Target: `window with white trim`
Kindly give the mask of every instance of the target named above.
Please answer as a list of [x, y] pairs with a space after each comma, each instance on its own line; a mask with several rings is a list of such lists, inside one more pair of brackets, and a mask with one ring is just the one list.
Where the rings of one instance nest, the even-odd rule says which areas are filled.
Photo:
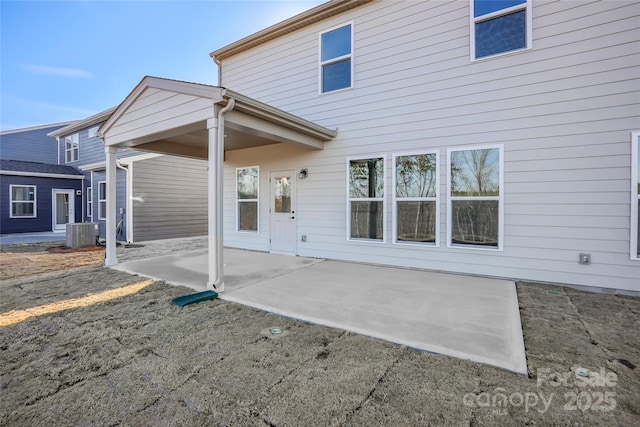
[[483, 146], [485, 147], [453, 149], [448, 149], [448, 219], [447, 224], [448, 246], [458, 246], [497, 249], [502, 250], [503, 218], [503, 150], [502, 146]]
[[259, 167], [254, 167], [240, 168], [236, 169], [236, 183], [237, 231], [252, 232], [258, 232], [259, 216]]
[[632, 179], [631, 184], [631, 224], [630, 251], [631, 259], [640, 260], [640, 131], [632, 132], [632, 168], [631, 175]]
[[348, 240], [363, 239], [377, 241], [384, 241], [385, 213], [384, 191], [385, 183], [385, 160], [383, 155], [370, 158], [347, 159], [348, 177], [347, 189], [348, 199]]
[[65, 159], [66, 163], [74, 162], [79, 160], [79, 135], [78, 133], [65, 137]]
[[92, 187], [87, 187], [86, 192], [86, 205], [87, 217], [92, 219], [93, 217], [93, 212]]
[[437, 152], [425, 152], [423, 153], [394, 155], [394, 201], [393, 205], [394, 223], [394, 237], [396, 243], [420, 243], [437, 245], [438, 241], [438, 176], [439, 178]]
[[10, 185], [10, 203], [11, 209], [10, 214], [10, 218], [34, 218], [37, 216], [36, 203], [36, 186]]
[[98, 202], [98, 220], [106, 220], [107, 208], [107, 194], [106, 181], [99, 181], [98, 184], [99, 193]]
[[325, 93], [347, 88], [353, 87], [353, 25], [350, 23], [320, 33], [319, 66], [319, 93]]
[[88, 138], [91, 138], [96, 137], [96, 134], [99, 128], [99, 126], [95, 126], [88, 129], [87, 134]]
[[471, 14], [471, 60], [492, 56], [514, 51], [530, 48], [532, 36], [531, 0], [470, 0]]

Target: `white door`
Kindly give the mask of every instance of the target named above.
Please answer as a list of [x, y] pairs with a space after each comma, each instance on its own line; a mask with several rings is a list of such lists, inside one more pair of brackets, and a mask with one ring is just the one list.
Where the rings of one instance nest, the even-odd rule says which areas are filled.
[[66, 230], [66, 223], [75, 223], [74, 200], [74, 194], [75, 190], [57, 190], [53, 189], [53, 207], [52, 211], [53, 219], [53, 231]]
[[295, 171], [272, 172], [270, 176], [271, 193], [270, 212], [270, 252], [285, 255], [296, 255], [296, 230], [295, 207]]

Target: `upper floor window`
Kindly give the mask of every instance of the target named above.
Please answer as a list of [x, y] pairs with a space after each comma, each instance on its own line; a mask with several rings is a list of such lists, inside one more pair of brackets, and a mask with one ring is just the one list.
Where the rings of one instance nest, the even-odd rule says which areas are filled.
[[11, 209], [10, 218], [36, 218], [36, 187], [32, 186], [10, 185], [10, 201]]
[[631, 175], [632, 179], [631, 184], [631, 234], [630, 238], [631, 246], [631, 259], [636, 259], [640, 260], [640, 131], [632, 133], [632, 168]]
[[319, 65], [320, 69], [319, 73], [320, 79], [320, 93], [325, 93], [333, 91], [352, 87], [353, 83], [353, 24], [348, 24], [320, 33], [320, 60]]
[[383, 156], [369, 158], [348, 160], [348, 202], [349, 208], [348, 239], [367, 239], [377, 241], [384, 241], [384, 212], [385, 162]]
[[65, 137], [65, 155], [66, 163], [74, 162], [79, 160], [79, 135], [78, 133]]
[[471, 0], [471, 60], [477, 59], [523, 49], [531, 47], [531, 0]]
[[448, 192], [448, 246], [465, 246], [502, 249], [503, 209], [503, 173], [502, 146], [455, 149], [449, 149]]

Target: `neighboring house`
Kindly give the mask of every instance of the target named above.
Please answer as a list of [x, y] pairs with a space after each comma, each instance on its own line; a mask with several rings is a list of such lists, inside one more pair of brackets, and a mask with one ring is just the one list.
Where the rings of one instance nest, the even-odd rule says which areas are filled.
[[[169, 238], [207, 235], [207, 165], [205, 161], [130, 150], [121, 150], [118, 156], [117, 183], [117, 211], [119, 227], [118, 240], [130, 242]], [[99, 127], [116, 108], [112, 108], [49, 133], [49, 137], [54, 137], [58, 140], [57, 160], [62, 165], [73, 165], [84, 173], [84, 195], [82, 209], [84, 221], [100, 223], [100, 236], [105, 238], [106, 198], [105, 150], [102, 140], [95, 135]]]
[[[209, 158], [209, 285], [222, 289], [221, 234], [226, 246], [287, 254], [437, 270], [456, 273], [640, 291], [639, 205], [640, 55], [640, 4], [636, 1], [595, 2], [469, 1], [352, 1], [334, 0], [210, 53], [220, 68], [218, 87], [146, 76], [99, 129], [106, 146], [108, 169], [114, 174], [119, 147]], [[107, 244], [107, 265], [117, 263], [114, 244]], [[115, 210], [108, 209], [109, 224], [115, 226]]]
[[76, 169], [70, 166], [57, 165], [57, 149], [55, 141], [46, 134], [70, 123], [59, 123], [28, 128], [0, 132], [0, 234], [49, 231], [65, 231], [67, 223], [82, 222], [82, 185], [83, 175]]

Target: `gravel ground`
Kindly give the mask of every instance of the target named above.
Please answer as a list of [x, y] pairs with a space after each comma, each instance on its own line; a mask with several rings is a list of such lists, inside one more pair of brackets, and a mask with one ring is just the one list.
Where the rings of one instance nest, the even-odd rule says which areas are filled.
[[[526, 377], [489, 366], [415, 350], [336, 329], [306, 323], [215, 299], [179, 308], [170, 299], [192, 291], [157, 282], [129, 295], [31, 317], [18, 323], [0, 327], [0, 426], [103, 426], [123, 425], [144, 426], [203, 425], [273, 426], [376, 425], [404, 426], [425, 425], [640, 425], [640, 298], [586, 293], [566, 287], [521, 283], [517, 286], [530, 375]], [[23, 268], [21, 275], [0, 282], [0, 322], [9, 313], [35, 313], [34, 307], [52, 307], [87, 296], [98, 297], [105, 291], [122, 290], [144, 279], [97, 265], [73, 268], [60, 259], [52, 263], [50, 247], [57, 244], [3, 246], [0, 250], [0, 263], [5, 270]], [[141, 247], [118, 247], [119, 260], [123, 261], [206, 247], [206, 238], [150, 242]], [[15, 265], [17, 252], [29, 254], [31, 263], [50, 267], [30, 269]], [[280, 328], [282, 333], [272, 334], [271, 329]]]

